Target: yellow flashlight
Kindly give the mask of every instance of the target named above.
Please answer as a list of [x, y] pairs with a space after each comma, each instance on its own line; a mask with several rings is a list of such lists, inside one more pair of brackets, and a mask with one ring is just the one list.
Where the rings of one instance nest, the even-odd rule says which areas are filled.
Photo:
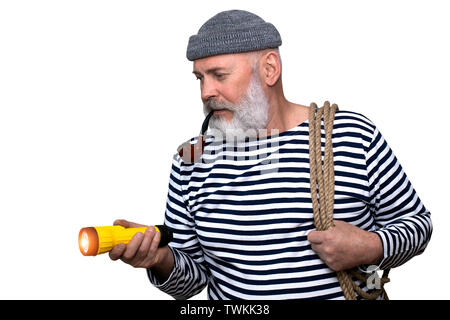
[[[106, 226], [82, 228], [79, 233], [78, 240], [80, 252], [85, 256], [93, 256], [110, 251], [114, 246], [120, 243], [128, 244], [134, 235], [139, 232], [144, 233], [147, 227], [131, 228], [126, 228], [117, 225], [115, 226]], [[161, 237], [159, 247], [162, 247], [166, 245], [172, 240], [173, 236], [172, 231], [167, 226], [161, 225], [155, 225], [155, 229], [160, 233]]]

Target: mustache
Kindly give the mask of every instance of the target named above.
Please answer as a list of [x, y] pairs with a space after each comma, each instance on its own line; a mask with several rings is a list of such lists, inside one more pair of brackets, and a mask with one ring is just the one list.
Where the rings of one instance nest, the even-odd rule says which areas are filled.
[[221, 110], [225, 109], [226, 110], [235, 111], [236, 109], [237, 108], [232, 105], [227, 103], [220, 102], [216, 100], [210, 99], [209, 99], [203, 104], [205, 114], [209, 114], [211, 111], [216, 110]]

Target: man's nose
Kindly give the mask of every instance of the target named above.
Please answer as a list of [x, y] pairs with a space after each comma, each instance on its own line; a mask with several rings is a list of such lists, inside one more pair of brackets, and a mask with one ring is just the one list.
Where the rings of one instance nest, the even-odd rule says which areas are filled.
[[216, 86], [215, 86], [213, 81], [205, 79], [204, 78], [203, 83], [201, 89], [201, 96], [203, 103], [206, 103], [207, 100], [212, 98], [216, 98], [218, 94]]

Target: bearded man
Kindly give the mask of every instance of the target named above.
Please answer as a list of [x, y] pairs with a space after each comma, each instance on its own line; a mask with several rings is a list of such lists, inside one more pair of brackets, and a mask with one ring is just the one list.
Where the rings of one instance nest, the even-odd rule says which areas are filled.
[[[279, 48], [282, 39], [276, 28], [255, 14], [238, 9], [219, 13], [210, 19], [188, 40], [187, 57], [193, 64], [193, 73], [199, 81], [205, 115], [213, 112], [209, 125], [212, 133], [206, 137], [203, 154], [200, 160], [192, 163], [175, 154], [173, 158], [164, 223], [173, 230], [174, 238], [168, 247], [158, 248], [160, 236], [151, 226], [144, 234], [137, 234], [128, 245], [117, 245], [110, 253], [111, 260], [119, 259], [135, 267], [145, 268], [152, 284], [177, 299], [187, 299], [199, 293], [207, 286], [209, 299], [344, 299], [343, 293], [336, 276], [337, 271], [356, 268], [362, 273], [369, 264], [381, 269], [398, 267], [425, 250], [431, 236], [432, 226], [429, 211], [425, 208], [377, 127], [366, 117], [358, 113], [340, 110], [336, 112], [332, 135], [335, 172], [334, 227], [325, 231], [317, 231], [314, 226], [309, 161], [308, 106], [289, 102], [284, 96], [281, 76], [282, 70]], [[115, 223], [131, 228], [142, 225], [118, 219]], [[365, 292], [369, 291], [367, 283], [359, 282], [359, 287]], [[199, 138], [192, 138], [189, 143], [196, 144]]]

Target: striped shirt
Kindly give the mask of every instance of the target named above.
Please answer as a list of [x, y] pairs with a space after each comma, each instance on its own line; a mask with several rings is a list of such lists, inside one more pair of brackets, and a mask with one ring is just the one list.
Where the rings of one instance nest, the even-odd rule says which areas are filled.
[[[254, 141], [247, 141], [233, 144], [215, 139], [211, 136], [207, 139], [202, 162], [187, 165], [176, 153], [173, 157], [164, 223], [174, 230], [174, 239], [169, 246], [174, 255], [174, 267], [168, 279], [163, 283], [159, 282], [150, 269], [146, 270], [151, 283], [176, 299], [187, 299], [200, 292], [207, 286], [208, 299], [345, 299], [335, 274], [313, 251], [307, 237], [309, 231], [314, 230], [309, 168], [309, 124], [307, 120], [292, 129]], [[425, 208], [384, 138], [373, 123], [363, 115], [347, 111], [337, 111], [332, 134], [335, 174], [334, 218], [375, 233], [380, 237], [383, 247], [383, 258], [380, 264], [381, 269], [397, 267], [424, 251], [433, 232], [429, 211]], [[363, 290], [368, 291], [365, 283], [358, 283]], [[325, 138], [322, 126], [322, 153]]]

